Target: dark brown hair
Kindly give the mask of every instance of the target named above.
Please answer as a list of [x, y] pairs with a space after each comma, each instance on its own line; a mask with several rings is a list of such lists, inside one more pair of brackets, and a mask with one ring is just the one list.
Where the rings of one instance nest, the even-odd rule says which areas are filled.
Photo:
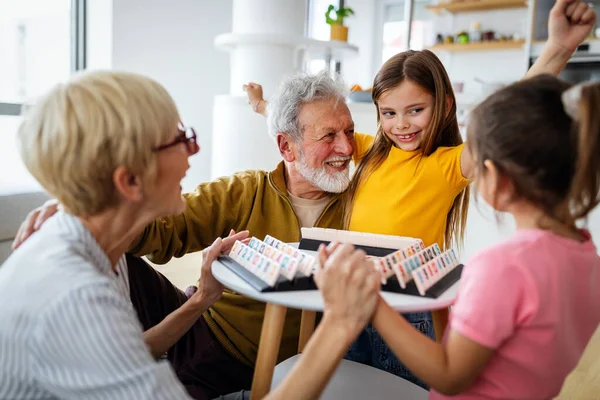
[[[429, 156], [441, 146], [457, 146], [463, 142], [458, 127], [456, 115], [456, 103], [449, 77], [440, 60], [429, 50], [415, 51], [410, 50], [398, 54], [390, 58], [381, 68], [374, 79], [372, 96], [377, 109], [378, 130], [373, 144], [359, 164], [349, 186], [345, 202], [345, 227], [348, 228], [352, 210], [355, 194], [359, 186], [369, 177], [370, 173], [380, 166], [388, 155], [393, 144], [383, 131], [381, 124], [378, 101], [382, 94], [396, 87], [406, 80], [416, 83], [434, 97], [433, 115], [431, 121], [421, 144], [421, 150], [424, 156]], [[445, 248], [450, 247], [453, 241], [458, 245], [462, 244], [467, 216], [469, 200], [469, 188], [467, 187], [456, 197], [448, 214], [445, 232]], [[452, 101], [450, 109], [446, 109], [448, 96]]]
[[541, 207], [547, 215], [573, 228], [577, 220], [585, 217], [599, 202], [600, 176], [600, 119], [598, 115], [600, 108], [600, 84], [590, 84], [582, 87], [580, 100], [574, 107], [575, 113], [572, 117], [567, 114], [562, 99], [563, 94], [571, 85], [552, 76], [545, 75], [518, 82], [495, 93], [473, 110], [468, 131], [469, 145], [476, 163], [477, 174], [484, 170], [484, 160], [491, 160], [501, 173], [513, 183], [516, 197], [527, 200]]

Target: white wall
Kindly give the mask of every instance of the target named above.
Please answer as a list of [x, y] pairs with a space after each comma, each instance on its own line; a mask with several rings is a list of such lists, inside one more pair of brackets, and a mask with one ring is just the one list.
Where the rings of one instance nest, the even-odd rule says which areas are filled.
[[192, 190], [198, 183], [210, 180], [210, 163], [213, 103], [214, 95], [229, 93], [229, 63], [228, 54], [216, 50], [213, 45], [214, 37], [218, 34], [231, 31], [232, 19], [232, 0], [211, 1], [207, 0], [114, 0], [112, 7], [112, 68], [119, 70], [132, 71], [150, 76], [164, 85], [176, 101], [185, 124], [195, 127], [198, 133], [201, 152], [190, 159], [191, 167], [183, 184], [185, 190]]
[[89, 0], [87, 4], [87, 24], [86, 28], [87, 40], [87, 69], [109, 69], [112, 67], [113, 49], [113, 0]]
[[[469, 213], [465, 235], [465, 245], [461, 252], [461, 260], [466, 261], [476, 252], [484, 248], [510, 236], [515, 230], [515, 225], [510, 215], [497, 214], [501, 217], [498, 222], [493, 211], [481, 198], [475, 201], [473, 194], [469, 210]], [[586, 227], [590, 232], [597, 248], [600, 248], [600, 209], [596, 208], [589, 216]], [[473, 185], [471, 191], [475, 190]]]
[[[465, 92], [478, 93], [481, 89], [481, 85], [475, 82], [476, 77], [486, 81], [494, 81], [509, 82], [519, 80], [527, 71], [525, 49], [513, 49], [496, 51], [456, 52], [457, 53], [440, 52], [439, 55], [447, 69], [451, 80], [465, 82]], [[435, 19], [435, 24], [444, 30], [443, 34], [455, 33], [461, 30], [468, 30], [471, 21], [480, 21], [483, 30], [492, 30], [500, 34], [507, 35], [518, 33], [524, 38], [527, 30], [527, 9], [513, 9], [511, 10], [498, 10], [491, 12], [484, 12], [448, 15]]]
[[[381, 65], [381, 37], [382, 5], [392, 0], [347, 0], [346, 4], [355, 10], [355, 15], [346, 19], [345, 23], [349, 29], [349, 43], [359, 46], [359, 57], [342, 63], [342, 75], [349, 85], [358, 84], [364, 87], [370, 87], [376, 73]], [[503, 50], [495, 51], [455, 53], [443, 52], [437, 53], [444, 64], [451, 80], [465, 82], [465, 91], [476, 94], [481, 91], [481, 85], [475, 82], [474, 78], [477, 77], [485, 81], [513, 81], [518, 79], [526, 72], [525, 50]], [[471, 21], [480, 21], [483, 30], [493, 30], [500, 34], [511, 35], [516, 32], [525, 37], [527, 30], [527, 9], [502, 10], [460, 14], [445, 14], [438, 16], [432, 13], [431, 18], [434, 24], [436, 32], [444, 35], [455, 34], [461, 30], [468, 31]]]
[[348, 42], [359, 47], [359, 55], [358, 59], [351, 59], [342, 63], [341, 73], [345, 81], [348, 85], [358, 84], [364, 88], [371, 87], [373, 81], [375, 69], [374, 62], [376, 50], [375, 45], [377, 28], [375, 23], [377, 14], [377, 0], [346, 0], [345, 5], [353, 9], [356, 15], [347, 18], [344, 23], [349, 27]]

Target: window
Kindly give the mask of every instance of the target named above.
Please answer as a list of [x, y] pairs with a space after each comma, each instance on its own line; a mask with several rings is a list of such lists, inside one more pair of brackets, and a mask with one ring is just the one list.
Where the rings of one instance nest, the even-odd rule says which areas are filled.
[[0, 115], [0, 135], [3, 141], [0, 150], [0, 195], [14, 193], [42, 190], [40, 186], [34, 178], [29, 174], [21, 160], [17, 147], [16, 133], [21, 121], [21, 117], [15, 116]]
[[[382, 13], [383, 17], [381, 63], [385, 62], [392, 56], [398, 53], [409, 49], [416, 50], [421, 50], [434, 44], [435, 42], [435, 32], [431, 14], [424, 8], [432, 2], [424, 0], [412, 0], [408, 1], [400, 1], [386, 2], [382, 3]], [[412, 21], [410, 25], [410, 33], [407, 28], [407, 20], [406, 16], [412, 2]], [[410, 34], [410, 42], [407, 47], [407, 37]]]
[[85, 10], [85, 0], [0, 0], [0, 53], [2, 57], [0, 61], [0, 139], [3, 143], [0, 147], [0, 194], [36, 190], [40, 187], [29, 174], [20, 159], [16, 146], [16, 132], [21, 120], [20, 113], [22, 104], [32, 102], [58, 82], [66, 80], [74, 69], [82, 68], [85, 60], [80, 51], [86, 50], [82, 46], [82, 29], [85, 25], [81, 10]]

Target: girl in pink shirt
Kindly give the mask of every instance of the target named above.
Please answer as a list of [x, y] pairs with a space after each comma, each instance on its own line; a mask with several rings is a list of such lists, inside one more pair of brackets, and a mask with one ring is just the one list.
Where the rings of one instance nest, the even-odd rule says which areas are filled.
[[492, 95], [472, 112], [467, 141], [476, 163], [476, 185], [480, 194], [495, 210], [512, 214], [518, 231], [508, 240], [483, 250], [473, 257], [464, 269], [458, 296], [451, 313], [449, 326], [442, 344], [435, 343], [418, 332], [382, 300], [372, 322], [394, 353], [415, 375], [432, 387], [430, 399], [444, 399], [451, 395], [455, 399], [550, 399], [558, 395], [565, 378], [574, 367], [600, 322], [600, 258], [588, 232], [577, 228], [576, 222], [586, 217], [600, 201], [600, 83], [573, 86], [550, 76], [538, 76], [512, 85]]

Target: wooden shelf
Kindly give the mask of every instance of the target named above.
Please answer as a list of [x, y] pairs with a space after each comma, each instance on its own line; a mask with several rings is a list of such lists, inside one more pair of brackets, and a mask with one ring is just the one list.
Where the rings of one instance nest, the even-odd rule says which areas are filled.
[[430, 47], [429, 50], [436, 51], [462, 52], [475, 51], [488, 51], [501, 50], [518, 49], [522, 48], [525, 43], [525, 40], [511, 40], [507, 41], [479, 42], [474, 43], [460, 44], [455, 43], [451, 44], [440, 44]]
[[239, 47], [258, 45], [274, 45], [306, 49], [312, 59], [324, 59], [331, 57], [336, 60], [344, 60], [348, 58], [354, 58], [358, 56], [358, 47], [346, 42], [317, 40], [303, 36], [266, 33], [226, 33], [215, 36], [214, 44], [218, 49], [226, 51], [232, 51]]
[[527, 0], [465, 0], [463, 1], [456, 1], [440, 4], [433, 6], [427, 6], [426, 9], [439, 14], [443, 11], [446, 11], [452, 13], [458, 13], [480, 11], [486, 11], [500, 9], [523, 8], [527, 7]]

